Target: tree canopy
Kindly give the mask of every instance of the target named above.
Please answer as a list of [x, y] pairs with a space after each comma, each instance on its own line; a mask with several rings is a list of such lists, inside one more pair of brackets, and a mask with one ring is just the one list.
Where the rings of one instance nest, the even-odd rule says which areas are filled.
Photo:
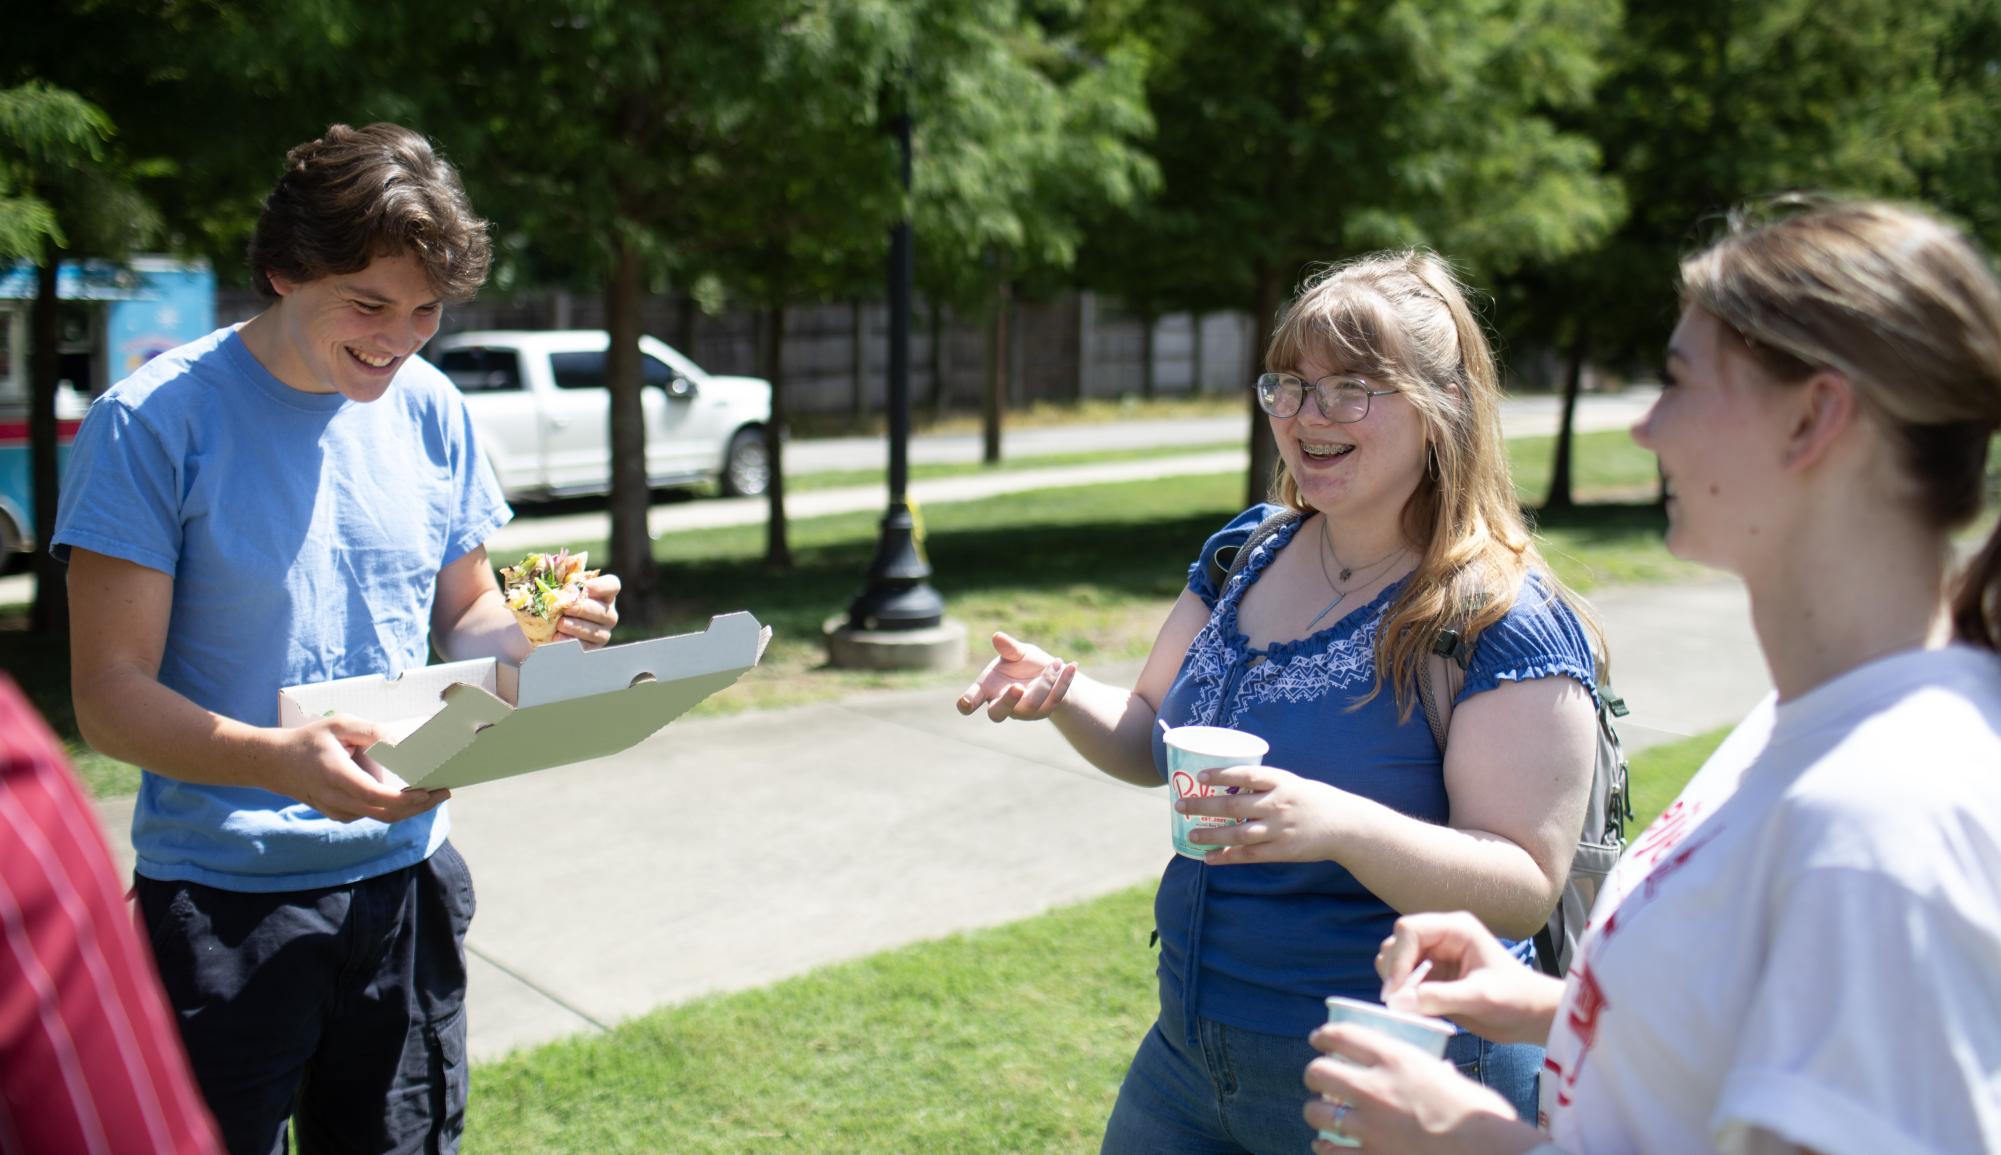
[[[1619, 16], [1616, 0], [1460, 0], [1336, 6], [1305, 0], [1141, 0], [1131, 14], [1149, 36], [1148, 99], [1159, 128], [1153, 149], [1164, 179], [1157, 203], [1104, 232], [1105, 255], [1091, 264], [1132, 296], [1144, 292], [1166, 307], [1248, 309], [1258, 322], [1259, 357], [1282, 299], [1315, 264], [1374, 249], [1426, 244], [1484, 276], [1566, 256], [1594, 243], [1616, 225], [1623, 207], [1617, 186], [1600, 172], [1597, 143], [1560, 125], [1552, 114], [1588, 101]], [[1274, 460], [1264, 424], [1252, 410], [1251, 497], [1261, 497]]]

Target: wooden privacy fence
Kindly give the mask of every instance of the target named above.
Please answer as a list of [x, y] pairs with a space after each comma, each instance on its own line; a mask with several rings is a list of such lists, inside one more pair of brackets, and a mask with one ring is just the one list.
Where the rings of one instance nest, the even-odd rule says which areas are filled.
[[[1015, 302], [1008, 327], [1008, 404], [1014, 408], [1040, 401], [1241, 392], [1249, 388], [1252, 320], [1243, 313], [1174, 314], [1146, 321], [1091, 293], [1078, 291], [1047, 302]], [[888, 354], [888, 311], [880, 301], [799, 306], [787, 311], [783, 351], [787, 411], [797, 415], [877, 414], [884, 408]], [[977, 410], [985, 387], [988, 316], [961, 316], [917, 300], [911, 328], [911, 392], [913, 408]], [[642, 312], [644, 331], [674, 346], [711, 373], [765, 376], [756, 356], [762, 315], [741, 309], [710, 317], [672, 297], [648, 297]], [[552, 292], [477, 300], [447, 309], [443, 330], [601, 328], [604, 314], [600, 297]], [[248, 290], [222, 289], [217, 292], [217, 323], [245, 320], [263, 308], [261, 299]], [[1147, 373], [1149, 326], [1151, 372]]]

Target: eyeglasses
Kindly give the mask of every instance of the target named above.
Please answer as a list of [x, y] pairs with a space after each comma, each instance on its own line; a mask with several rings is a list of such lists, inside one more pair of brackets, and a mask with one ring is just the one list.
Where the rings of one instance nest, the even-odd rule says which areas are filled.
[[[1398, 392], [1394, 389], [1370, 390], [1365, 378], [1349, 375], [1331, 375], [1311, 384], [1320, 413], [1328, 420], [1339, 423], [1351, 423], [1364, 419], [1369, 411], [1371, 398]], [[1300, 411], [1309, 383], [1294, 374], [1266, 373], [1257, 378], [1255, 389], [1260, 408], [1269, 415], [1282, 419], [1292, 417]]]

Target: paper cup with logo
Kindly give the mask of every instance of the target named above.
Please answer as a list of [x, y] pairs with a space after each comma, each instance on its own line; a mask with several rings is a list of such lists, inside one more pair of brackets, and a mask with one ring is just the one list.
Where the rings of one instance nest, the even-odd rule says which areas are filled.
[[1166, 749], [1170, 802], [1171, 838], [1175, 852], [1192, 859], [1204, 859], [1213, 846], [1192, 843], [1188, 835], [1197, 828], [1236, 825], [1235, 819], [1181, 813], [1173, 804], [1185, 797], [1207, 798], [1219, 793], [1235, 794], [1237, 787], [1218, 788], [1199, 782], [1197, 775], [1201, 769], [1260, 763], [1269, 748], [1267, 741], [1248, 733], [1221, 727], [1189, 726], [1166, 729], [1163, 739]]
[[[1449, 1040], [1458, 1030], [1447, 1020], [1393, 1010], [1379, 1004], [1337, 996], [1325, 998], [1329, 1024], [1349, 1023], [1386, 1034], [1417, 1047], [1436, 1058], [1442, 1058]], [[1358, 1146], [1357, 1141], [1337, 1131], [1319, 1131], [1320, 1139], [1338, 1146], [1351, 1147]], [[1336, 1061], [1346, 1063], [1351, 1061], [1339, 1055], [1332, 1055]]]

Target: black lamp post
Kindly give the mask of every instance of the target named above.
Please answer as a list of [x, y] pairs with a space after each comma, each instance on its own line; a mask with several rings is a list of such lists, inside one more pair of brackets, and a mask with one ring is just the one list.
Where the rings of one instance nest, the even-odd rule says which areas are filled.
[[[906, 497], [908, 477], [907, 446], [909, 431], [909, 329], [914, 261], [912, 231], [908, 210], [892, 229], [888, 264], [890, 324], [888, 396], [889, 434], [889, 504], [882, 522], [878, 547], [863, 590], [849, 606], [848, 627], [853, 630], [874, 631], [919, 630], [941, 625], [945, 601], [928, 583], [931, 570], [916, 539], [915, 524]], [[893, 122], [900, 153], [901, 181], [907, 200], [911, 184], [911, 121], [907, 81], [902, 108]]]

